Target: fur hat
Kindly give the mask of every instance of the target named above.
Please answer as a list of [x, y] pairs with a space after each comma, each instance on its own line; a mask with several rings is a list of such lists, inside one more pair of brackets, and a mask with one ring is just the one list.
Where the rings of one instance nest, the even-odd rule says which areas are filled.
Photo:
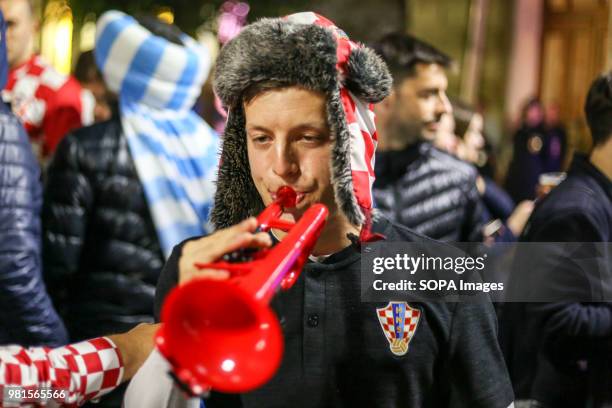
[[307, 11], [284, 18], [264, 19], [245, 27], [240, 34], [222, 48], [216, 64], [215, 91], [228, 111], [228, 118], [224, 134], [216, 196], [211, 218], [217, 229], [230, 226], [249, 216], [258, 214], [264, 206], [251, 177], [246, 145], [245, 119], [242, 104], [243, 93], [252, 84], [263, 81], [276, 81], [324, 93], [327, 98], [326, 106], [328, 123], [336, 139], [330, 164], [336, 202], [352, 224], [360, 226], [369, 223], [372, 206], [371, 188], [374, 180], [374, 152], [377, 139], [371, 103], [379, 102], [389, 94], [393, 82], [384, 62], [370, 49], [351, 42], [346, 35], [325, 18]]

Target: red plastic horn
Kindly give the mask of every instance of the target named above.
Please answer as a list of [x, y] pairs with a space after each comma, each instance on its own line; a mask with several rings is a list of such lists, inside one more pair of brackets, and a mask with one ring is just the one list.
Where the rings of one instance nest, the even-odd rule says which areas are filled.
[[214, 269], [230, 271], [231, 277], [226, 281], [218, 281], [199, 279], [173, 289], [164, 304], [161, 317], [164, 324], [155, 337], [160, 351], [170, 363], [176, 378], [192, 392], [197, 395], [211, 388], [220, 392], [238, 393], [250, 391], [266, 383], [277, 370], [282, 358], [284, 343], [278, 319], [269, 307], [269, 301], [279, 287], [289, 289], [297, 279], [325, 224], [328, 212], [327, 208], [321, 204], [312, 205], [295, 224], [281, 219], [283, 208], [296, 206], [296, 193], [290, 187], [282, 187], [277, 193], [277, 199], [258, 216], [258, 230], [267, 231], [272, 228], [284, 230], [288, 232], [282, 241], [271, 249], [260, 250], [252, 254], [250, 261], [234, 263], [223, 261], [210, 264], [195, 264], [199, 269]]

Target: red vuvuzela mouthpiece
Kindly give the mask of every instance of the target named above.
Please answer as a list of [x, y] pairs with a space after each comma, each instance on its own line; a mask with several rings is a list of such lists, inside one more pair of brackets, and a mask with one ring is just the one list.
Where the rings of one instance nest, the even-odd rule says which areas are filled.
[[294, 189], [288, 186], [282, 186], [277, 190], [276, 197], [276, 202], [284, 208], [291, 208], [296, 206], [297, 202], [297, 194]]

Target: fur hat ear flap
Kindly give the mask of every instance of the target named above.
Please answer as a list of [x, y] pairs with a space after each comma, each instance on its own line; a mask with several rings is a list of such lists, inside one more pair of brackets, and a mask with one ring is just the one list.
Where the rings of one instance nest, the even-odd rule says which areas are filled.
[[390, 94], [392, 86], [392, 77], [385, 63], [372, 49], [365, 47], [360, 47], [352, 50], [348, 60], [347, 69], [347, 76], [345, 80], [345, 86], [353, 93], [360, 98], [371, 103], [376, 103], [380, 101]]
[[220, 165], [218, 171], [214, 204], [210, 214], [211, 221], [216, 229], [225, 228], [236, 224], [248, 217], [259, 214], [264, 208], [262, 200], [254, 184], [251, 174], [246, 143], [245, 124], [245, 116], [241, 105], [237, 105], [230, 111], [222, 140], [222, 147]]

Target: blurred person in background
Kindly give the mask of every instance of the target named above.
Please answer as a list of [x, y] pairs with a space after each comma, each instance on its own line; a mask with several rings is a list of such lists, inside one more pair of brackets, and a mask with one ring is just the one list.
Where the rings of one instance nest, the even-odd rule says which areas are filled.
[[21, 120], [29, 136], [39, 159], [44, 163], [48, 160], [63, 137], [71, 130], [91, 123], [93, 119], [92, 110], [84, 105], [81, 86], [74, 78], [60, 73], [35, 53], [35, 36], [38, 30], [39, 22], [34, 14], [33, 0], [0, 0], [0, 8], [4, 14], [7, 25], [7, 40], [9, 75], [2, 95], [4, 100], [10, 103], [14, 112]]
[[[584, 243], [610, 243], [612, 239], [612, 71], [594, 80], [587, 96], [585, 111], [594, 146], [589, 155], [576, 154], [565, 180], [538, 202], [521, 239], [527, 242], [555, 242], [582, 243], [566, 262], [559, 262], [560, 257], [540, 257], [533, 264], [535, 272], [551, 269], [546, 285], [560, 292], [563, 298], [582, 300], [562, 303], [509, 303], [504, 306], [500, 329], [501, 342], [512, 378], [517, 400], [535, 401], [544, 407], [609, 407], [612, 403], [612, 303], [585, 302], [594, 288], [603, 286], [609, 289], [612, 283], [609, 271], [612, 264], [612, 255], [609, 245], [596, 247]], [[575, 277], [581, 285], [568, 285], [566, 279]], [[565, 253], [568, 247], [558, 244], [555, 248]], [[608, 274], [603, 274], [598, 265], [607, 268]]]
[[117, 109], [116, 102], [116, 97], [109, 92], [105, 84], [101, 74], [98, 69], [95, 60], [93, 50], [81, 52], [77, 60], [74, 71], [74, 75], [84, 89], [90, 92], [91, 100], [89, 103], [93, 105], [93, 110], [94, 122], [102, 122], [110, 119], [113, 114], [113, 110]]
[[[218, 16], [216, 20], [217, 28], [217, 35], [213, 37], [213, 44], [210, 43], [211, 37], [207, 42], [213, 56], [214, 61], [221, 47], [237, 35], [247, 22], [247, 18], [250, 8], [249, 3], [233, 0], [227, 0], [220, 6]], [[212, 85], [212, 76], [204, 86], [201, 96], [198, 101], [196, 109], [199, 114], [210, 124], [217, 133], [222, 134], [227, 118], [227, 113], [223, 107], [220, 100], [214, 93]], [[200, 41], [206, 38], [205, 35], [200, 37]]]
[[562, 171], [567, 151], [567, 132], [559, 117], [559, 107], [556, 103], [552, 103], [546, 106], [545, 111], [544, 122], [546, 130], [546, 136], [544, 150], [544, 172], [558, 172]]
[[[68, 340], [66, 329], [55, 310], [47, 293], [42, 279], [40, 210], [42, 203], [42, 189], [40, 183], [40, 170], [28, 141], [27, 134], [18, 120], [5, 103], [0, 102], [0, 309], [0, 344], [9, 344], [58, 346], [65, 344]], [[8, 68], [6, 50], [5, 23], [0, 10], [0, 88], [5, 84]]]
[[192, 109], [211, 66], [207, 51], [177, 28], [150, 17], [136, 19], [115, 10], [102, 15], [98, 22], [95, 54], [97, 64], [109, 89], [119, 95], [119, 114], [111, 119], [71, 133], [62, 141], [49, 168], [43, 213], [45, 277], [51, 294], [65, 320], [73, 340], [95, 337], [105, 333], [125, 331], [139, 323], [152, 321], [155, 287], [161, 268], [173, 245], [189, 237], [208, 232], [208, 213], [214, 194], [214, 180], [217, 164], [218, 137]]
[[453, 114], [449, 113], [443, 115], [440, 120], [439, 127], [436, 133], [436, 135], [432, 143], [437, 148], [450, 154], [457, 156], [460, 143], [459, 139], [455, 133], [455, 120]]
[[451, 101], [452, 107], [452, 114], [455, 126], [454, 133], [459, 138], [458, 149], [457, 153], [460, 158], [474, 165], [481, 174], [483, 168], [488, 164], [489, 156], [485, 149], [487, 142], [484, 135], [484, 123], [483, 116], [470, 106], [459, 100], [454, 99]]
[[525, 105], [522, 112], [520, 127], [513, 136], [513, 155], [506, 175], [505, 188], [516, 203], [525, 200], [533, 200], [535, 196], [539, 175], [545, 171], [545, 152], [546, 130], [544, 124], [544, 109], [538, 98], [532, 98]]
[[446, 94], [448, 82], [445, 71], [452, 63], [449, 57], [432, 46], [410, 35], [395, 33], [384, 37], [373, 46], [388, 65], [394, 79], [394, 86], [391, 95], [375, 106], [378, 128], [379, 147], [383, 150], [376, 155], [374, 193], [377, 208], [394, 221], [432, 238], [444, 241], [482, 241], [482, 205], [476, 185], [477, 173], [472, 166], [432, 146], [443, 116], [451, 112], [451, 106]]
[[[453, 111], [452, 115], [455, 126], [453, 132], [458, 138], [456, 150], [456, 155], [463, 160], [474, 165], [479, 173], [477, 180], [477, 187], [487, 211], [486, 219], [494, 221], [498, 220], [502, 222], [494, 224], [499, 228], [506, 228], [506, 231], [488, 231], [487, 235], [494, 234], [504, 241], [513, 241], [520, 236], [533, 209], [533, 201], [525, 200], [516, 205], [507, 192], [498, 185], [490, 174], [492, 172], [489, 164], [490, 154], [486, 151], [487, 141], [483, 132], [484, 128], [483, 116], [471, 107], [459, 100], [452, 100]], [[491, 223], [490, 228], [494, 227]]]

